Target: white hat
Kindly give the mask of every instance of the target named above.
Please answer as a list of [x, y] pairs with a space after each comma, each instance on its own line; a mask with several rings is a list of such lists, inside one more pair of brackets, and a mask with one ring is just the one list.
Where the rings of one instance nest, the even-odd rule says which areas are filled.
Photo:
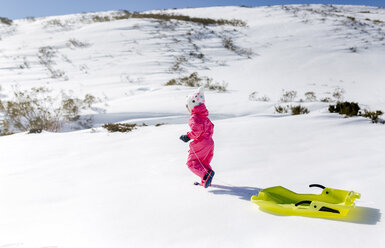
[[198, 106], [205, 103], [204, 91], [204, 87], [200, 87], [197, 92], [196, 92], [191, 95], [187, 96], [186, 103], [186, 104], [191, 111], [195, 106]]

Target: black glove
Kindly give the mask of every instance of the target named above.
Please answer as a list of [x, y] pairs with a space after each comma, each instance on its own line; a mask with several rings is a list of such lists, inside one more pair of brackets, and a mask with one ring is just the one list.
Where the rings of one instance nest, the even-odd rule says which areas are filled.
[[190, 141], [190, 138], [186, 135], [181, 135], [180, 138], [182, 141], [186, 142]]

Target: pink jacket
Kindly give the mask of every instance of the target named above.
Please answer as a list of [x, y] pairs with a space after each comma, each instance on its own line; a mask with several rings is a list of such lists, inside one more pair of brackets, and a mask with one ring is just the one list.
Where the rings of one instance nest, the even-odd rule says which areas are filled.
[[208, 115], [208, 111], [205, 105], [203, 104], [194, 107], [191, 112], [191, 116], [189, 119], [189, 124], [191, 131], [187, 133], [188, 137], [193, 140], [189, 145], [190, 149], [187, 164], [192, 171], [196, 174], [203, 177], [206, 172], [211, 169], [210, 163], [213, 157], [214, 146], [214, 142], [212, 138], [214, 128], [214, 124], [209, 120]]
[[192, 144], [198, 148], [203, 145], [208, 145], [213, 144], [212, 136], [213, 134], [214, 124], [209, 120], [208, 116], [209, 114], [207, 109], [205, 105], [201, 103], [201, 105], [194, 107], [191, 112], [191, 116], [189, 119], [189, 125], [191, 129], [191, 131], [187, 133], [187, 134], [189, 138], [195, 140], [190, 143], [190, 145]]

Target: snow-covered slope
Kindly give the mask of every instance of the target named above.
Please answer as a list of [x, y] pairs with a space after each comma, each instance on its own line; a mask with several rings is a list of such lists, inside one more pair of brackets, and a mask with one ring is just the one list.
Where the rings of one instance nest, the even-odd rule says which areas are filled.
[[[104, 100], [95, 112], [95, 125], [93, 129], [62, 133], [44, 133], [37, 135], [22, 133], [0, 138], [0, 247], [255, 247], [380, 247], [384, 242], [385, 225], [381, 221], [381, 214], [385, 201], [383, 194], [385, 170], [385, 158], [383, 146], [385, 139], [385, 126], [360, 117], [346, 118], [328, 112], [329, 103], [319, 101], [342, 89], [344, 100], [359, 102], [362, 107], [373, 110], [385, 110], [385, 69], [385, 10], [381, 8], [357, 6], [292, 5], [254, 8], [228, 7], [168, 10], [163, 12], [207, 18], [239, 19], [247, 22], [247, 27], [221, 26], [203, 26], [190, 22], [175, 21], [165, 22], [149, 19], [131, 19], [107, 22], [91, 22], [92, 16], [114, 16], [116, 12], [95, 13], [20, 20], [16, 20], [11, 26], [0, 24], [0, 71], [1, 99], [10, 98], [14, 84], [24, 89], [44, 85], [56, 91], [71, 90], [75, 97], [90, 93]], [[185, 97], [195, 89], [183, 86], [163, 86], [169, 80], [194, 73], [212, 78], [214, 82], [227, 83], [227, 92], [207, 91], [206, 96], [207, 106], [215, 126], [215, 153], [212, 165], [217, 173], [212, 186], [208, 190], [191, 185], [197, 179], [185, 166], [188, 146], [177, 138], [188, 130]], [[363, 218], [353, 221], [335, 221], [312, 218], [275, 216], [263, 212], [249, 201], [250, 196], [267, 187], [281, 185], [298, 192], [319, 192], [306, 186], [313, 183], [360, 192], [363, 198], [356, 201]], [[297, 91], [296, 101], [287, 104], [306, 106], [311, 112], [306, 115], [294, 116], [275, 113], [275, 106], [279, 106], [283, 91]], [[148, 124], [129, 133], [108, 133], [100, 127], [102, 123], [122, 121]], [[52, 52], [51, 65], [59, 76], [55, 79], [39, 58], [45, 48]], [[311, 102], [300, 102], [306, 92], [313, 92], [319, 100]], [[231, 37], [237, 51], [226, 49], [222, 43]], [[263, 96], [269, 97], [270, 101], [254, 101]], [[204, 54], [202, 59], [193, 53]]]

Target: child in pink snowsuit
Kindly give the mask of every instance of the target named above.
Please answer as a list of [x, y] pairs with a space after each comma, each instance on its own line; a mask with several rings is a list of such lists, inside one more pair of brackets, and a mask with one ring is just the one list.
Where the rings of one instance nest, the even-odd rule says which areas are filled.
[[206, 188], [211, 185], [212, 178], [215, 174], [210, 165], [210, 163], [213, 157], [214, 147], [214, 142], [212, 138], [214, 126], [208, 117], [209, 113], [205, 105], [204, 89], [201, 86], [198, 91], [192, 95], [188, 96], [187, 99], [186, 106], [191, 115], [189, 119], [189, 125], [192, 130], [186, 134], [188, 135], [183, 135], [179, 138], [185, 142], [187, 142], [192, 139], [193, 140], [189, 145], [190, 148], [187, 163], [188, 168], [195, 174], [201, 178], [201, 184]]

